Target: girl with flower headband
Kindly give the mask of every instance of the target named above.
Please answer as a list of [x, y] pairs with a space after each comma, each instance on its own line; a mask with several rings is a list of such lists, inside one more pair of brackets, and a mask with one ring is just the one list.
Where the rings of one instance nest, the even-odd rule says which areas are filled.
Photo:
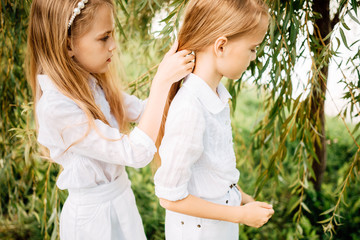
[[[171, 85], [192, 71], [194, 57], [186, 50], [176, 52], [177, 44], [173, 45], [162, 61], [152, 82], [150, 94], [147, 102], [121, 92], [119, 84], [112, 71], [111, 61], [116, 44], [114, 38], [114, 4], [112, 0], [32, 0], [28, 32], [28, 79], [33, 91], [37, 123], [39, 143], [48, 148], [52, 159], [64, 168], [57, 181], [57, 186], [61, 189], [68, 189], [69, 195], [62, 209], [60, 220], [60, 238], [65, 240], [88, 239], [127, 239], [131, 240], [146, 239], [129, 180], [124, 166], [143, 167], [151, 161], [156, 150], [155, 144], [167, 96]], [[130, 134], [126, 134], [129, 121], [139, 123]]]
[[171, 102], [169, 109], [165, 111], [162, 129], [157, 143], [161, 143], [159, 150], [161, 164], [154, 177], [156, 194], [160, 199], [160, 203], [166, 210], [165, 231], [166, 239], [173, 240], [181, 239], [226, 240], [233, 240], [238, 239], [238, 222], [253, 227], [259, 227], [266, 223], [274, 213], [272, 206], [264, 202], [257, 202], [237, 185], [239, 178], [233, 146], [230, 116], [229, 100], [231, 96], [220, 81], [223, 76], [232, 79], [238, 79], [256, 56], [256, 47], [262, 42], [267, 30], [269, 17], [267, 6], [260, 0], [218, 0], [215, 5], [213, 0], [190, 0], [185, 13], [184, 21], [179, 33], [179, 49], [188, 49], [195, 52], [196, 60], [194, 71], [186, 77], [180, 90], [180, 83], [175, 83], [170, 92], [168, 104]]

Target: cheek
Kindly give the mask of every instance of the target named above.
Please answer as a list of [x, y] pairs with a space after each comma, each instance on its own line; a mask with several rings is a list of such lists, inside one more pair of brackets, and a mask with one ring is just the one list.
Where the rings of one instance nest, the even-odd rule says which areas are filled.
[[91, 48], [90, 44], [86, 42], [83, 41], [76, 45], [74, 52], [75, 56], [75, 57], [80, 63], [84, 64], [87, 60], [88, 58], [90, 54], [91, 56], [91, 51], [89, 51]]
[[91, 47], [91, 43], [90, 39], [86, 38], [83, 38], [79, 39], [79, 40], [75, 42], [75, 46], [77, 50], [78, 53], [84, 52]]
[[255, 59], [256, 55], [254, 52], [248, 51], [248, 54], [244, 55], [243, 62], [244, 67], [246, 70], [249, 65], [250, 65], [251, 61], [253, 61]]
[[84, 41], [80, 44], [79, 45], [79, 49], [82, 51], [81, 54], [91, 56], [100, 57], [100, 54], [104, 51], [105, 47], [106, 44], [98, 40], [93, 40], [91, 39]]
[[82, 45], [79, 49], [82, 52], [78, 52], [79, 55], [81, 55], [83, 60], [88, 61], [96, 62], [100, 60], [101, 62], [101, 60], [104, 55], [105, 44], [103, 44], [100, 42], [95, 41], [91, 42], [90, 41], [87, 43]]

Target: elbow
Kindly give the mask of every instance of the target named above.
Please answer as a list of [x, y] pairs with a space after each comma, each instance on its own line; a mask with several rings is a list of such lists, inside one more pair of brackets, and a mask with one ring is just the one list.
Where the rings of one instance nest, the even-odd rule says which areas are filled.
[[138, 162], [134, 163], [128, 166], [135, 168], [136, 169], [142, 168], [148, 165], [150, 163], [148, 162]]
[[161, 198], [160, 197], [159, 202], [160, 206], [164, 208], [164, 209], [168, 209], [168, 211], [171, 203], [171, 202], [165, 199]]
[[173, 211], [177, 211], [177, 205], [178, 201], [171, 201], [166, 199], [160, 198], [159, 200], [160, 206], [167, 210]]
[[128, 164], [127, 165], [134, 168], [139, 169], [137, 168], [142, 168], [146, 166], [152, 161], [153, 157], [152, 155], [145, 155], [147, 156], [139, 155], [141, 156], [136, 156], [132, 157], [133, 161], [132, 161]]

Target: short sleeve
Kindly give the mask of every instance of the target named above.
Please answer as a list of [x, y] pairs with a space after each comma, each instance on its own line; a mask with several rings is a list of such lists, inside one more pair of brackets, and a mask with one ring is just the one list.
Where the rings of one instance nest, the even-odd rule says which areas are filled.
[[127, 117], [130, 122], [136, 122], [138, 123], [145, 109], [147, 102], [147, 98], [146, 100], [142, 100], [133, 95], [130, 95], [124, 92], [123, 91], [123, 96], [125, 108], [126, 109]]
[[83, 111], [71, 100], [64, 97], [58, 97], [59, 93], [51, 92], [47, 92], [42, 96], [46, 99], [41, 99], [37, 107], [37, 112], [39, 127], [38, 141], [43, 145], [50, 149], [62, 149], [62, 152], [67, 149], [71, 152], [90, 158], [109, 163], [134, 167], [143, 167], [151, 161], [156, 150], [153, 140], [141, 130], [136, 128], [128, 135], [120, 133], [118, 129], [111, 127], [107, 124], [99, 120], [94, 120], [94, 127], [90, 127], [87, 117]]
[[205, 127], [205, 120], [201, 109], [199, 105], [195, 103], [177, 101], [172, 103], [168, 115], [165, 127], [165, 133], [159, 151], [161, 159], [161, 165], [154, 176], [155, 188], [155, 193], [157, 197], [166, 199], [172, 201], [180, 200], [188, 196], [188, 183], [191, 177], [191, 169], [193, 165], [200, 157], [203, 151], [203, 138]]

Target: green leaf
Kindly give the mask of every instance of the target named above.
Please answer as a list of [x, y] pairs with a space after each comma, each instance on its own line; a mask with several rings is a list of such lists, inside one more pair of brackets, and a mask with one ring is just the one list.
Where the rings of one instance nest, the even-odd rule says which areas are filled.
[[290, 208], [289, 212], [292, 212], [295, 208], [299, 206], [301, 202], [301, 198], [299, 198]]
[[356, 125], [353, 130], [352, 133], [354, 135], [356, 133], [360, 126], [360, 123], [356, 124]]
[[123, 28], [118, 18], [116, 17], [114, 18], [116, 23], [117, 27], [119, 30], [122, 36], [126, 39], [126, 36]]
[[351, 4], [354, 10], [356, 15], [357, 15], [358, 1], [354, 0], [351, 0]]
[[330, 216], [330, 218], [323, 220], [317, 222], [317, 223], [322, 224], [330, 222], [332, 218]]
[[344, 27], [346, 30], [351, 30], [345, 22], [343, 18], [341, 21], [341, 23]]
[[[346, 12], [348, 13], [348, 14], [352, 19], [354, 21], [358, 24], [360, 25], [360, 21], [353, 15], [351, 11]], [[357, 15], [357, 13], [356, 8], [355, 10], [354, 10]]]
[[301, 202], [301, 206], [308, 212], [311, 213], [311, 212], [307, 205], [303, 202]]
[[165, 18], [160, 21], [161, 22], [163, 22], [168, 23], [171, 19], [173, 17], [173, 15], [174, 17], [177, 12], [175, 10], [173, 11]]
[[122, 0], [118, 0], [115, 2], [119, 4], [121, 9], [126, 16], [127, 17], [129, 17], [129, 14], [125, 6], [124, 5]]
[[324, 215], [329, 214], [329, 213], [334, 211], [335, 207], [335, 206], [327, 210], [320, 214], [320, 215]]

